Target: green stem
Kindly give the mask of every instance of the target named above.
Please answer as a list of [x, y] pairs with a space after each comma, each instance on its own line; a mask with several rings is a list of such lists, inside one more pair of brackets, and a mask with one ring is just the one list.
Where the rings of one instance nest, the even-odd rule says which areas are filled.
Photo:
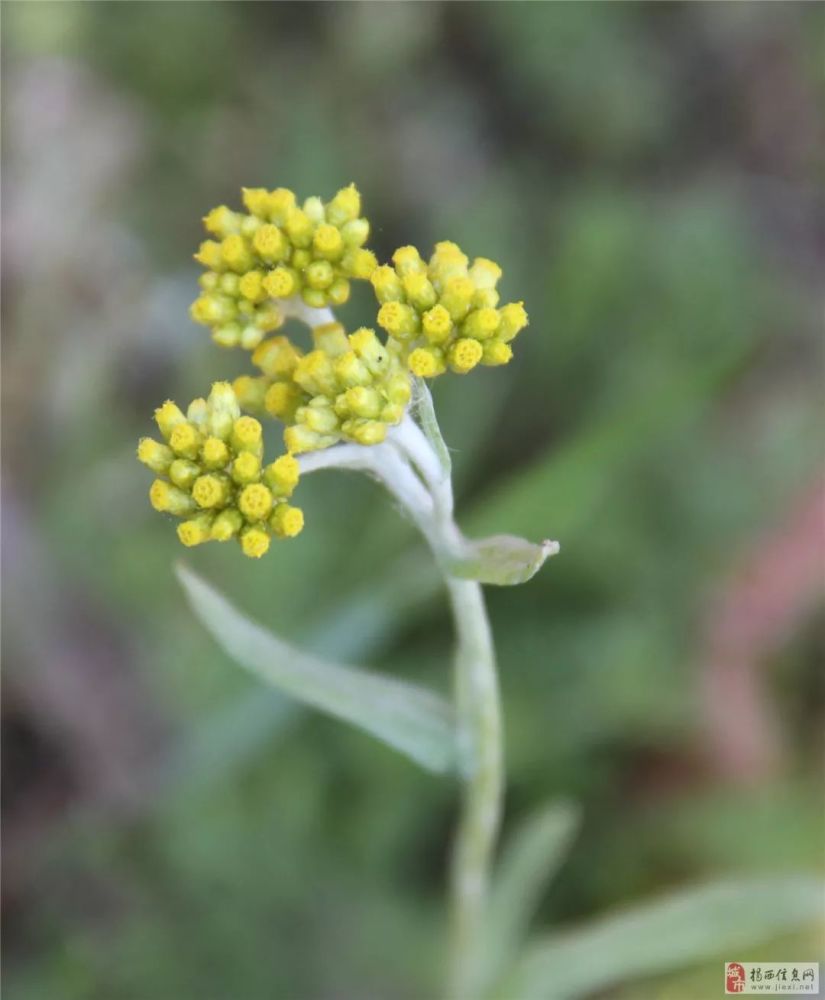
[[477, 1000], [475, 994], [481, 934], [493, 855], [500, 823], [503, 788], [503, 762], [501, 713], [492, 637], [481, 587], [478, 583], [447, 576], [446, 581], [456, 626], [458, 642], [455, 660], [456, 709], [458, 718], [460, 755], [463, 765], [462, 811], [453, 852], [451, 875], [451, 937], [448, 1000]]

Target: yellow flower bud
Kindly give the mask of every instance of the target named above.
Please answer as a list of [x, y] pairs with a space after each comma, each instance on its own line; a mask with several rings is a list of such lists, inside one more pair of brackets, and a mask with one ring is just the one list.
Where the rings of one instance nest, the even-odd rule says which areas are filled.
[[334, 271], [332, 265], [326, 260], [318, 260], [309, 265], [305, 272], [305, 280], [311, 289], [319, 290], [323, 290], [327, 288], [331, 285], [334, 278]]
[[455, 372], [461, 374], [467, 373], [478, 364], [482, 357], [483, 349], [480, 343], [476, 340], [468, 338], [461, 338], [452, 345], [448, 352], [448, 359], [451, 369]]
[[312, 251], [298, 248], [293, 251], [290, 260], [291, 267], [296, 271], [301, 271], [307, 267], [313, 260]]
[[336, 278], [326, 291], [326, 295], [329, 302], [332, 306], [337, 306], [345, 304], [349, 300], [351, 288], [350, 283], [346, 278]]
[[265, 331], [261, 327], [254, 325], [246, 325], [241, 330], [239, 339], [239, 343], [241, 347], [247, 350], [252, 350], [260, 344], [264, 337]]
[[217, 294], [210, 293], [201, 296], [193, 302], [190, 308], [190, 316], [196, 322], [202, 325], [210, 326], [229, 322], [235, 318], [237, 311], [235, 304], [231, 298]]
[[471, 301], [472, 308], [497, 308], [500, 298], [499, 294], [494, 288], [476, 288]]
[[326, 435], [336, 430], [338, 426], [338, 419], [328, 401], [322, 397], [317, 397], [310, 405], [299, 408], [296, 413], [296, 422], [303, 424], [316, 433]]
[[393, 261], [396, 271], [399, 276], [403, 277], [411, 273], [426, 273], [426, 265], [421, 258], [417, 248], [410, 246], [398, 248], [393, 255]]
[[465, 336], [480, 340], [490, 339], [495, 333], [499, 325], [499, 314], [494, 308], [484, 308], [472, 311], [466, 317], [462, 326], [462, 331]]
[[489, 366], [497, 366], [507, 364], [512, 358], [512, 349], [509, 344], [498, 339], [485, 342], [483, 350], [482, 364]]
[[[198, 279], [198, 284], [204, 291], [213, 292], [219, 288], [220, 279], [222, 275], [214, 271], [206, 271]], [[219, 245], [217, 245], [219, 253]]]
[[290, 496], [299, 481], [300, 467], [298, 462], [292, 454], [286, 454], [281, 456], [265, 468], [263, 475], [264, 480], [276, 496], [285, 497]]
[[391, 336], [398, 340], [408, 340], [414, 338], [420, 327], [419, 316], [411, 306], [397, 302], [387, 302], [380, 307], [377, 317], [377, 322]]
[[270, 519], [270, 525], [274, 533], [280, 538], [295, 537], [303, 530], [304, 520], [302, 509], [283, 503], [276, 506]]
[[289, 245], [284, 235], [278, 227], [272, 224], [264, 224], [257, 230], [252, 240], [253, 247], [258, 256], [267, 263], [273, 263], [285, 260], [289, 252]]
[[222, 238], [239, 231], [241, 218], [239, 214], [232, 211], [226, 206], [222, 205], [211, 210], [203, 219], [204, 227], [211, 233]]
[[252, 452], [246, 451], [240, 453], [232, 463], [231, 474], [233, 480], [240, 485], [245, 485], [256, 481], [259, 477], [261, 466], [261, 460]]
[[358, 356], [362, 360], [373, 375], [379, 375], [384, 372], [390, 362], [390, 355], [388, 349], [378, 338], [373, 329], [362, 327], [349, 336], [349, 343]]
[[302, 399], [301, 389], [289, 382], [274, 382], [265, 393], [264, 406], [267, 412], [274, 417], [288, 423], [293, 421], [296, 410]]
[[225, 442], [218, 437], [210, 436], [204, 442], [201, 449], [201, 459], [204, 466], [210, 470], [214, 470], [224, 468], [229, 460], [229, 450]]
[[314, 229], [312, 221], [305, 211], [295, 207], [287, 214], [284, 225], [287, 236], [294, 246], [300, 248], [306, 248], [311, 246]]
[[268, 534], [263, 529], [256, 527], [247, 527], [242, 532], [240, 536], [242, 550], [245, 555], [251, 558], [260, 558], [267, 552], [270, 546], [270, 539]]
[[266, 296], [266, 291], [263, 286], [264, 273], [259, 270], [252, 270], [243, 275], [239, 281], [239, 292], [245, 298], [255, 303], [262, 301]]
[[270, 332], [278, 328], [283, 325], [284, 317], [275, 304], [263, 303], [256, 308], [255, 312], [254, 325], [263, 332]]
[[312, 395], [325, 395], [330, 397], [336, 395], [337, 385], [332, 361], [325, 352], [316, 349], [299, 360], [293, 371], [293, 379], [301, 388]]
[[348, 351], [335, 361], [335, 377], [346, 386], [365, 385], [372, 381], [372, 375], [369, 369], [354, 351]]
[[224, 380], [212, 384], [208, 401], [205, 405], [205, 423], [209, 433], [224, 440], [228, 439], [232, 429], [234, 421], [240, 417], [240, 407], [232, 385]]
[[310, 219], [316, 226], [324, 222], [325, 214], [325, 209], [322, 200], [316, 196], [312, 196], [305, 199], [303, 206], [303, 210]]
[[186, 422], [186, 417], [174, 402], [167, 400], [162, 406], [156, 409], [154, 417], [158, 427], [164, 438], [168, 441], [175, 427]]
[[437, 348], [417, 348], [410, 353], [408, 360], [408, 365], [411, 372], [418, 377], [431, 378], [443, 373], [445, 369], [443, 358]]
[[224, 264], [220, 244], [213, 240], [206, 240], [200, 244], [198, 252], [194, 255], [194, 259], [212, 271], [218, 271], [223, 270]]
[[234, 421], [231, 436], [232, 446], [239, 451], [250, 451], [259, 456], [262, 445], [262, 428], [260, 422], [251, 416], [242, 416]]
[[279, 188], [269, 192], [269, 198], [268, 209], [270, 219], [279, 226], [283, 226], [290, 213], [295, 209], [296, 203], [296, 199], [295, 195], [291, 190], [284, 188]]
[[394, 269], [385, 265], [376, 268], [370, 277], [378, 302], [382, 304], [389, 302], [397, 302], [402, 300], [404, 296], [404, 291], [402, 283]]
[[528, 317], [522, 302], [507, 304], [499, 310], [500, 323], [499, 336], [504, 342], [510, 342], [528, 323]]
[[344, 326], [340, 323], [335, 322], [320, 325], [314, 328], [312, 332], [313, 343], [316, 348], [324, 351], [332, 357], [337, 357], [349, 350], [349, 344]]
[[192, 424], [185, 422], [175, 426], [169, 438], [169, 443], [176, 456], [193, 459], [197, 458], [201, 442], [201, 437], [197, 430]]
[[323, 308], [326, 304], [327, 299], [326, 294], [323, 290], [315, 289], [305, 286], [301, 291], [301, 297], [306, 304], [312, 308]]
[[252, 362], [267, 375], [274, 377], [292, 374], [301, 358], [301, 353], [286, 336], [278, 336], [264, 341], [256, 348], [252, 355]]
[[185, 492], [164, 480], [156, 479], [149, 490], [150, 501], [154, 509], [160, 512], [172, 514], [178, 516], [184, 516], [195, 511], [196, 507], [195, 501]]
[[335, 226], [340, 226], [351, 220], [355, 220], [359, 217], [361, 210], [361, 197], [356, 185], [352, 183], [347, 187], [340, 189], [326, 207], [326, 219]]
[[369, 280], [377, 266], [377, 259], [373, 252], [362, 248], [348, 250], [341, 260], [341, 265], [346, 274], [358, 280]]
[[226, 273], [219, 276], [218, 287], [219, 292], [231, 298], [238, 298], [240, 279], [238, 274], [234, 273]]
[[210, 535], [211, 539], [216, 541], [223, 542], [229, 540], [237, 535], [243, 525], [243, 518], [239, 511], [233, 508], [226, 508], [215, 516], [211, 526]]
[[201, 472], [200, 466], [195, 462], [185, 459], [176, 459], [169, 467], [167, 475], [171, 482], [176, 486], [184, 490], [189, 490]]
[[139, 460], [153, 471], [160, 474], [166, 474], [174, 458], [174, 454], [169, 447], [150, 438], [142, 438], [139, 443], [137, 453]]
[[312, 244], [316, 254], [328, 261], [336, 260], [340, 258], [344, 250], [344, 243], [340, 231], [333, 225], [324, 222], [315, 231]]
[[210, 473], [198, 477], [192, 487], [192, 497], [197, 505], [204, 509], [220, 507], [225, 505], [230, 495], [230, 486], [225, 477], [217, 474]]
[[238, 346], [241, 336], [242, 330], [239, 324], [235, 323], [230, 323], [213, 328], [212, 333], [212, 338], [215, 343], [224, 348], [230, 348]]
[[402, 283], [406, 298], [417, 310], [422, 311], [429, 309], [437, 302], [437, 294], [432, 284], [425, 273], [412, 273], [405, 276]]
[[380, 420], [386, 424], [398, 424], [402, 419], [406, 408], [405, 404], [389, 403], [382, 408], [380, 415]]
[[358, 443], [365, 446], [369, 446], [381, 443], [386, 438], [387, 430], [387, 424], [374, 420], [354, 420], [347, 423], [347, 432], [350, 437]]
[[295, 454], [322, 449], [336, 443], [336, 437], [329, 435], [322, 435], [301, 424], [295, 424], [286, 428], [284, 432], [284, 443], [288, 450]]
[[241, 512], [247, 520], [252, 521], [265, 520], [271, 512], [273, 504], [273, 498], [269, 489], [261, 483], [254, 483], [247, 486], [242, 490], [238, 499], [238, 506]]
[[391, 403], [399, 405], [403, 408], [409, 403], [411, 396], [411, 386], [409, 376], [404, 372], [399, 372], [386, 381], [385, 392], [388, 399]]
[[244, 205], [250, 213], [262, 219], [267, 219], [269, 210], [269, 192], [264, 188], [242, 188], [242, 198]]
[[469, 276], [477, 289], [495, 289], [497, 282], [501, 279], [502, 271], [498, 264], [486, 258], [478, 257], [473, 262], [472, 266], [469, 271]]
[[178, 539], [187, 547], [198, 545], [209, 540], [213, 519], [211, 514], [202, 514], [195, 518], [182, 522], [177, 529]]
[[454, 321], [458, 322], [465, 316], [469, 309], [475, 289], [471, 280], [467, 277], [454, 276], [449, 278], [443, 286], [440, 302], [447, 310]]
[[341, 233], [345, 244], [349, 247], [361, 247], [367, 241], [370, 231], [370, 225], [367, 219], [363, 218], [359, 218], [346, 222], [341, 228]]
[[378, 417], [382, 408], [382, 400], [380, 395], [375, 389], [363, 386], [357, 386], [349, 389], [338, 398], [343, 402], [341, 407], [344, 412], [357, 417], [374, 419]]
[[287, 298], [294, 295], [299, 285], [298, 276], [294, 271], [284, 267], [278, 267], [265, 276], [262, 283], [264, 291], [274, 298]]
[[233, 384], [233, 389], [241, 409], [257, 412], [263, 409], [268, 385], [268, 380], [262, 377], [256, 377], [246, 375], [237, 377]]
[[221, 248], [222, 259], [226, 265], [234, 271], [243, 272], [250, 269], [254, 264], [254, 259], [246, 239], [239, 234], [234, 234], [227, 237], [222, 241]]
[[424, 335], [430, 343], [436, 345], [444, 343], [450, 337], [453, 327], [452, 320], [449, 313], [443, 305], [438, 304], [423, 314], [421, 322]]

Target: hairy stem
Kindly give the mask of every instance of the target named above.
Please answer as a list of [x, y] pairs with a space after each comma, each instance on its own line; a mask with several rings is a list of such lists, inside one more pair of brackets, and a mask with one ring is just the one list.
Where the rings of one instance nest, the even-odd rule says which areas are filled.
[[462, 811], [452, 856], [451, 881], [451, 934], [448, 1000], [475, 1000], [475, 986], [479, 961], [479, 945], [488, 889], [490, 869], [500, 823], [503, 785], [502, 723], [493, 644], [481, 587], [477, 582], [447, 577], [446, 581], [456, 626], [458, 640], [455, 661], [455, 694], [460, 757], [463, 767]]

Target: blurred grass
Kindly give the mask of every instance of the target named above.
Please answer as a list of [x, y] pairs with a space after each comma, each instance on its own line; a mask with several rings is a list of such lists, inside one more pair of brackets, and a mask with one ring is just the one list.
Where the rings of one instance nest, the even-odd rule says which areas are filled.
[[[509, 751], [508, 821], [563, 793], [583, 804], [584, 830], [540, 917], [564, 921], [713, 873], [782, 871], [821, 863], [823, 786], [818, 760], [824, 693], [815, 678], [822, 633], [821, 599], [792, 642], [764, 651], [762, 683], [783, 735], [780, 768], [750, 786], [726, 783], [704, 752], [704, 719], [698, 689], [713, 601], [744, 555], [785, 520], [820, 465], [822, 200], [817, 178], [823, 12], [813, 5], [445, 4], [6, 4], [3, 61], [5, 102], [4, 493], [9, 769], [6, 815], [15, 873], [8, 891], [7, 988], [15, 1000], [221, 996], [430, 997], [437, 979], [444, 867], [454, 809], [453, 792], [336, 724], [288, 711], [227, 661], [188, 613], [170, 570], [179, 553], [170, 527], [149, 510], [133, 449], [159, 399], [194, 397], [210, 379], [242, 370], [243, 357], [218, 353], [186, 319], [200, 215], [247, 184], [282, 184], [325, 195], [354, 178], [362, 189], [381, 256], [400, 244], [449, 238], [504, 265], [503, 293], [526, 301], [532, 320], [511, 367], [437, 382], [436, 403], [455, 461], [462, 524], [470, 534], [505, 531], [561, 539], [563, 553], [523, 590], [488, 593], [502, 669]], [[423, 546], [371, 483], [325, 473], [301, 485], [308, 531], [259, 565], [221, 548], [185, 556], [247, 611], [296, 641], [448, 690], [449, 626]], [[120, 764], [137, 786], [125, 810], [98, 787], [93, 764], [100, 745], [117, 762], [121, 727], [146, 754]], [[78, 697], [101, 724], [100, 744], [87, 743], [71, 724]], [[360, 295], [343, 311], [349, 324], [369, 320], [369, 296]], [[110, 688], [129, 683], [124, 709]]]

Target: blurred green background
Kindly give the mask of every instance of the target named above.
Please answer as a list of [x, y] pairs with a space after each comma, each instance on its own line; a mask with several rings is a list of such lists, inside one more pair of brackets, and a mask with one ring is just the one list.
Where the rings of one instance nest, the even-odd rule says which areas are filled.
[[[353, 179], [360, 186], [382, 260], [399, 245], [449, 239], [502, 263], [504, 298], [524, 299], [532, 318], [510, 366], [437, 381], [435, 400], [456, 467], [460, 520], [469, 533], [504, 531], [560, 539], [563, 552], [523, 589], [488, 591], [506, 708], [509, 787], [505, 827], [555, 796], [579, 802], [584, 821], [568, 862], [540, 909], [539, 926], [573, 922], [663, 890], [721, 874], [785, 872], [823, 864], [823, 660], [822, 274], [825, 240], [822, 185], [823, 7], [803, 4], [298, 3], [44, 3], [4, 3], [3, 387], [5, 976], [9, 1000], [340, 998], [418, 1000], [434, 996], [442, 938], [445, 867], [456, 807], [455, 789], [341, 724], [291, 709], [229, 662], [194, 620], [171, 573], [174, 560], [184, 559], [250, 613], [301, 644], [449, 690], [450, 623], [426, 552], [377, 487], [353, 475], [322, 473], [301, 484], [308, 530], [256, 564], [231, 545], [185, 552], [145, 499], [150, 479], [133, 452], [162, 399], [186, 401], [245, 368], [242, 354], [222, 352], [188, 318], [201, 216], [216, 203], [237, 203], [240, 186], [285, 186], [326, 197]], [[720, 962], [626, 988], [621, 997], [701, 998], [720, 994]], [[372, 320], [370, 296], [362, 287], [341, 314], [351, 326]], [[812, 957], [812, 938], [798, 938], [777, 959]]]

